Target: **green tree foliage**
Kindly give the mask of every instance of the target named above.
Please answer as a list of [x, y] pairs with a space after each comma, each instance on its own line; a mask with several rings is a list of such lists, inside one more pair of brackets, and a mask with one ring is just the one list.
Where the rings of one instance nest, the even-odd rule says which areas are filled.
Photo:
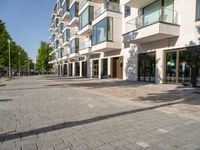
[[48, 43], [41, 41], [40, 48], [38, 49], [38, 53], [36, 63], [36, 70], [43, 71], [50, 71], [52, 69], [52, 65], [48, 63], [50, 62], [49, 61], [53, 60], [52, 59], [50, 55], [48, 55], [52, 52], [52, 48], [50, 48]]
[[7, 30], [4, 23], [0, 19], [0, 68], [4, 68], [8, 67], [9, 59], [8, 40], [12, 41], [11, 42], [10, 45], [11, 63], [11, 68], [16, 69], [18, 69], [19, 67], [19, 57], [20, 59], [20, 68], [22, 69], [27, 69], [27, 64], [28, 56], [24, 49], [20, 46], [15, 43], [10, 36], [10, 35]]

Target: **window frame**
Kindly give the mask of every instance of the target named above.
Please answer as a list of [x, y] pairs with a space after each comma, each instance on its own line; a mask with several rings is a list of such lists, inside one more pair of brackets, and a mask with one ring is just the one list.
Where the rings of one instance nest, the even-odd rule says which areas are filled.
[[[94, 25], [93, 24], [92, 33], [92, 46], [94, 46], [102, 43], [108, 41], [109, 42], [113, 42], [113, 30], [114, 26], [113, 28], [113, 21], [114, 23], [113, 19], [114, 21], [113, 17], [106, 17], [102, 19]], [[106, 22], [105, 25], [107, 26], [105, 27], [106, 33], [106, 39], [102, 41], [97, 43], [97, 34], [96, 34], [95, 35], [95, 43], [93, 42], [94, 40], [94, 36], [93, 35], [94, 31], [94, 27], [96, 31], [95, 30], [95, 34], [96, 32], [97, 30], [97, 26], [100, 22], [104, 20], [105, 18]], [[112, 40], [108, 40], [108, 30], [109, 20], [108, 22], [109, 18], [112, 19], [112, 28], [111, 26], [112, 30]]]

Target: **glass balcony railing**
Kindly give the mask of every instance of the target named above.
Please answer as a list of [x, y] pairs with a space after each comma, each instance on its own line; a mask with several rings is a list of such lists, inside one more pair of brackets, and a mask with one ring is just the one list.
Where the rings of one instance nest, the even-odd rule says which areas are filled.
[[177, 11], [165, 8], [160, 8], [159, 10], [155, 12], [150, 12], [146, 14], [148, 15], [143, 15], [139, 16], [134, 19], [127, 22], [126, 25], [126, 33], [145, 27], [158, 22], [163, 22], [173, 24], [178, 24], [178, 13]]
[[94, 17], [95, 19], [106, 11], [119, 12], [121, 11], [120, 4], [115, 2], [108, 2], [106, 3], [101, 7], [95, 11]]
[[84, 49], [92, 47], [91, 46], [91, 42], [89, 41], [87, 42], [80, 43], [79, 48], [80, 50], [84, 50]]

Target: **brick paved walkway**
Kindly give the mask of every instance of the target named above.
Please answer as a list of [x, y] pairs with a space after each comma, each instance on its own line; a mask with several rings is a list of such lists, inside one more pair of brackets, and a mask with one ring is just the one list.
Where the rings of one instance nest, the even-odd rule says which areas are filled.
[[32, 77], [9, 81], [6, 86], [0, 86], [0, 150], [14, 150], [27, 150], [42, 149], [47, 150], [51, 149], [60, 150], [83, 150], [87, 149], [102, 150], [138, 150], [142, 149], [161, 150], [171, 150], [175, 149], [182, 150], [200, 150], [200, 122], [195, 120], [171, 114], [164, 113], [154, 109], [166, 106], [166, 104], [149, 107], [136, 107], [131, 101], [117, 100], [112, 97], [88, 93], [77, 88], [40, 77]]

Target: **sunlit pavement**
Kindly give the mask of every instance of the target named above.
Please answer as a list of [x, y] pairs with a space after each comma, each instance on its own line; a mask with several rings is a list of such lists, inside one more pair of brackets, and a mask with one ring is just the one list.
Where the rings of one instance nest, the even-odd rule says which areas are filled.
[[0, 86], [0, 150], [8, 149], [9, 150], [18, 149], [27, 150], [42, 149], [47, 150], [51, 149], [66, 150], [92, 149], [107, 150], [119, 149], [124, 150], [146, 149], [159, 150], [171, 150], [175, 149], [182, 150], [200, 150], [200, 122], [188, 118], [162, 112], [155, 110], [156, 107], [139, 107], [128, 101], [121, 100], [117, 100], [112, 97], [94, 94], [74, 88], [68, 85], [59, 84], [53, 80], [47, 79], [43, 77], [31, 77], [8, 81], [5, 85]]

